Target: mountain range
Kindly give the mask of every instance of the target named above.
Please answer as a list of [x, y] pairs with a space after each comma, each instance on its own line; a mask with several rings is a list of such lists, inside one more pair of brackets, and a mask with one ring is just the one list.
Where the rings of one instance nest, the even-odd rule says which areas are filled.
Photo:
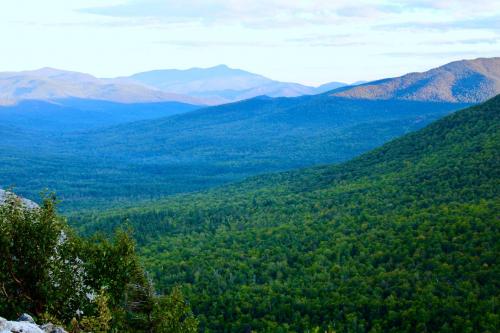
[[372, 82], [357, 82], [351, 85], [340, 82], [330, 82], [317, 87], [312, 87], [294, 83], [276, 81], [254, 73], [221, 65], [209, 68], [195, 68], [184, 70], [156, 70], [134, 74], [130, 76], [104, 79], [81, 73], [48, 68], [31, 71], [0, 73], [0, 105], [11, 105], [27, 100], [34, 100], [57, 103], [66, 99], [85, 99], [124, 103], [150, 103], [172, 101], [195, 105], [216, 105], [248, 99], [259, 96], [280, 97], [292, 97], [325, 93], [332, 90], [333, 96], [362, 99], [401, 99], [421, 101], [476, 103], [493, 96], [500, 88], [500, 58], [479, 58], [481, 59], [457, 61], [422, 73], [412, 73], [396, 78], [390, 78]]
[[102, 100], [126, 103], [151, 102], [174, 101], [192, 104], [202, 104], [202, 102], [194, 98], [151, 89], [138, 84], [115, 82], [111, 80], [99, 79], [88, 74], [66, 71], [50, 68], [43, 68], [38, 70], [19, 72], [6, 72], [0, 73], [0, 105], [11, 105], [23, 100], [35, 100], [50, 101], [71, 98]]
[[[241, 83], [238, 92], [224, 90], [224, 80], [208, 80], [207, 86], [200, 85], [196, 69], [191, 77], [171, 72], [143, 73], [134, 78], [97, 79], [80, 74], [45, 70], [50, 79], [18, 79], [12, 74], [5, 80], [19, 87], [4, 94], [10, 105], [0, 109], [0, 185], [11, 186], [24, 198], [36, 199], [43, 188], [57, 192], [64, 213], [78, 234], [100, 237], [69, 241], [73, 234], [54, 213], [52, 199], [46, 200], [39, 211], [2, 207], [3, 234], [0, 240], [6, 255], [8, 288], [1, 293], [14, 315], [20, 312], [18, 298], [41, 315], [47, 290], [59, 290], [61, 318], [71, 319], [81, 303], [69, 296], [73, 290], [90, 300], [86, 292], [101, 289], [104, 301], [96, 301], [99, 310], [92, 319], [101, 330], [114, 315], [112, 322], [128, 317], [132, 326], [148, 331], [158, 322], [158, 312], [148, 296], [154, 294], [151, 281], [160, 294], [175, 293], [163, 303], [170, 312], [159, 312], [159, 317], [174, 317], [176, 327], [188, 317], [194, 320], [191, 331], [214, 332], [498, 332], [499, 221], [500, 193], [500, 100], [498, 80], [498, 58], [454, 62], [428, 71], [347, 87], [325, 86], [326, 93], [293, 97], [262, 96], [211, 107], [160, 100], [137, 103], [127, 100], [104, 100], [101, 84], [115, 85], [113, 98], [122, 98], [122, 87], [136, 87], [163, 95], [162, 84], [193, 94], [207, 94], [188, 98], [233, 98], [246, 89], [244, 72], [227, 78]], [[32, 249], [50, 248], [68, 241], [69, 246], [56, 248], [44, 257]], [[183, 83], [165, 80], [174, 74], [186, 77]], [[41, 260], [52, 268], [30, 269]], [[34, 248], [24, 235], [43, 242]], [[130, 256], [136, 245], [142, 260]], [[261, 78], [253, 77], [247, 81], [265, 85]], [[53, 264], [54, 256], [71, 254]], [[144, 264], [148, 277], [136, 269]], [[6, 193], [0, 189], [0, 204]], [[90, 275], [79, 267], [90, 267]], [[71, 96], [77, 90], [84, 95]]]
[[260, 173], [285, 170], [318, 164], [342, 162], [405, 133], [415, 130], [463, 106], [458, 103], [430, 103], [407, 101], [376, 101], [354, 100], [323, 95], [290, 98], [257, 98], [232, 104], [201, 109], [164, 118], [122, 124], [108, 128], [71, 132], [60, 130], [44, 131], [0, 126], [0, 136], [4, 139], [0, 148], [0, 183], [6, 186], [15, 186], [16, 192], [29, 198], [36, 198], [40, 189], [46, 187], [57, 192], [62, 200], [62, 209], [106, 206], [152, 199], [178, 193], [195, 191], [242, 179]]
[[321, 93], [348, 85], [346, 83], [336, 82], [327, 83], [316, 88], [295, 83], [290, 83], [275, 81], [260, 75], [255, 74], [238, 69], [232, 69], [224, 65], [220, 65], [215, 67], [205, 69], [199, 68], [194, 68], [186, 70], [159, 70], [140, 73], [122, 79], [126, 82], [140, 83], [159, 90], [196, 97], [209, 102], [209, 104], [220, 104], [242, 100], [264, 95], [271, 97], [292, 97], [304, 95], [309, 95]]
[[148, 103], [172, 101], [198, 105], [208, 105], [221, 104], [250, 98], [261, 95], [266, 95], [274, 97], [284, 96], [288, 97], [319, 93], [347, 85], [339, 82], [333, 82], [316, 88], [293, 83], [287, 83], [272, 80], [260, 75], [237, 69], [232, 69], [224, 65], [210, 68], [195, 68], [187, 70], [159, 70], [135, 74], [128, 77], [113, 78], [105, 79], [82, 73], [48, 68], [31, 71], [0, 73], [0, 105], [12, 105], [25, 100], [51, 101], [56, 103], [66, 99], [83, 99], [98, 100], [121, 103]]
[[[339, 89], [321, 94], [287, 98], [275, 98], [263, 96], [224, 105], [202, 108], [177, 104], [169, 108], [161, 104], [127, 105], [118, 104], [102, 105], [103, 101], [73, 100], [59, 101], [64, 109], [44, 113], [31, 108], [26, 111], [18, 109], [2, 116], [0, 155], [0, 184], [16, 187], [16, 191], [28, 198], [36, 198], [40, 189], [46, 187], [57, 192], [63, 201], [62, 209], [67, 210], [123, 204], [159, 198], [172, 194], [196, 191], [243, 179], [253, 175], [329, 163], [341, 163], [397, 137], [420, 128], [471, 103], [410, 100], [405, 98], [377, 99], [356, 98], [336, 95], [357, 87]], [[469, 89], [479, 96], [487, 96], [492, 92], [478, 81], [471, 80]], [[32, 121], [12, 116], [28, 113], [45, 115]], [[447, 76], [449, 64], [431, 71]], [[466, 67], [471, 61], [462, 61], [452, 67]], [[480, 61], [495, 64], [498, 58]], [[101, 121], [112, 127], [99, 127]], [[440, 82], [452, 82], [444, 80], [434, 77]], [[161, 112], [170, 113], [161, 118]]]

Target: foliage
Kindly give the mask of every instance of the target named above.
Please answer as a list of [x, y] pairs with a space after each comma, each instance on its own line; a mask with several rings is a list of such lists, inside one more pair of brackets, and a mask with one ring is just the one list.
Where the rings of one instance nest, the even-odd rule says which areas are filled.
[[338, 332], [498, 332], [500, 317], [498, 306], [500, 235], [498, 212], [500, 208], [500, 96], [481, 105], [457, 112], [419, 131], [396, 140], [342, 165], [320, 167], [251, 178], [243, 182], [198, 194], [181, 196], [139, 207], [77, 216], [72, 222], [84, 235], [99, 231], [109, 232], [126, 220], [133, 226], [141, 255], [157, 286], [162, 292], [180, 284], [200, 322], [201, 331], [210, 332], [304, 332], [318, 326], [320, 331], [330, 328]]
[[[111, 241], [100, 236], [89, 239], [77, 237], [56, 213], [56, 202], [54, 196], [46, 196], [41, 207], [29, 208], [16, 196], [10, 193], [0, 207], [0, 315], [16, 319], [21, 313], [28, 312], [43, 320], [59, 323], [71, 324], [72, 331], [77, 332], [80, 326], [87, 331], [96, 332], [156, 332], [153, 327], [159, 320], [152, 321], [153, 313], [162, 313], [162, 325], [176, 327], [170, 320], [181, 320], [180, 327], [185, 327], [189, 322], [190, 328], [195, 329], [197, 324], [187, 305], [179, 306], [183, 296], [176, 292], [174, 302], [166, 303], [176, 305], [171, 310], [161, 308], [165, 301], [156, 297], [151, 283], [145, 274], [135, 252], [134, 242], [125, 231], [118, 231]], [[175, 315], [169, 316], [170, 311], [175, 311]], [[76, 319], [84, 315], [80, 322]]]
[[62, 243], [60, 239], [64, 232], [63, 222], [55, 215], [54, 200], [51, 198], [44, 198], [41, 209], [26, 209], [21, 201], [13, 195], [8, 195], [5, 204], [0, 205], [0, 281], [1, 285], [0, 302], [0, 312], [12, 315], [26, 311], [41, 314], [47, 303], [51, 302], [64, 309], [66, 302], [72, 299], [65, 289], [59, 289], [61, 283], [65, 283], [71, 276], [65, 276], [66, 271], [64, 262], [59, 253], [72, 251], [72, 243]]
[[95, 297], [94, 302], [96, 305], [98, 314], [95, 316], [88, 316], [84, 317], [81, 321], [81, 325], [84, 330], [88, 332], [99, 333], [106, 333], [111, 329], [111, 325], [112, 315], [108, 305], [109, 299], [106, 293], [104, 288], [101, 288], [99, 294]]
[[157, 299], [157, 303], [153, 312], [154, 330], [155, 332], [164, 333], [194, 333], [198, 331], [198, 322], [191, 312], [191, 310], [179, 288], [175, 287], [172, 291], [170, 295], [161, 297]]

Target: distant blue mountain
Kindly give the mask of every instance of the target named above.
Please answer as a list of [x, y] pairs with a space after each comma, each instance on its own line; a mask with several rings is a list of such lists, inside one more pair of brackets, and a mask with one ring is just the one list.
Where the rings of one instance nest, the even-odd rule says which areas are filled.
[[60, 132], [77, 131], [101, 128], [134, 121], [155, 119], [183, 113], [197, 109], [199, 106], [175, 102], [145, 103], [126, 104], [95, 100], [73, 99], [65, 99], [50, 102], [44, 101], [30, 100], [22, 101], [15, 105], [7, 106], [0, 106], [0, 123], [4, 126], [17, 127], [29, 130]]
[[21, 101], [30, 100], [50, 101], [73, 98], [116, 102], [121, 103], [146, 103], [174, 101], [184, 103], [198, 105], [214, 105], [243, 100], [266, 94], [271, 97], [294, 97], [322, 93], [346, 85], [345, 83], [332, 82], [317, 88], [296, 83], [276, 81], [263, 76], [239, 69], [234, 69], [224, 65], [220, 65], [209, 68], [195, 68], [184, 70], [171, 69], [161, 70], [154, 70], [135, 74], [128, 77], [110, 78], [98, 78], [88, 74], [51, 68], [43, 68], [31, 71], [13, 72], [0, 72], [0, 105], [13, 105]]
[[320, 94], [320, 93], [324, 93], [335, 89], [343, 87], [348, 86], [348, 84], [341, 82], [331, 82], [321, 85], [315, 89], [315, 93]]
[[44, 68], [32, 71], [12, 72], [0, 72], [0, 105], [12, 105], [25, 100], [37, 100], [50, 101], [60, 99], [75, 98], [108, 101], [123, 103], [144, 103], [173, 101], [191, 104], [204, 104], [204, 102], [188, 96], [175, 94], [147, 87], [141, 84], [120, 81], [112, 79], [100, 79], [88, 74], [49, 68]]
[[242, 70], [230, 68], [224, 64], [209, 68], [193, 68], [185, 70], [170, 69], [162, 70], [155, 70], [146, 72], [138, 73], [126, 78], [121, 78], [125, 82], [137, 84], [143, 84], [152, 88], [180, 95], [186, 95], [199, 98], [213, 104], [219, 104], [252, 98], [261, 95], [267, 95], [273, 97], [292, 97], [304, 95], [315, 94], [315, 88], [295, 83], [281, 82], [269, 79], [263, 76]]
[[[419, 128], [454, 111], [500, 91], [497, 84], [498, 60], [492, 59], [449, 64], [424, 73], [406, 75], [400, 78], [380, 80], [353, 87], [343, 87], [321, 94], [287, 98], [272, 98], [266, 95], [223, 105], [202, 108], [189, 112], [195, 106], [176, 106], [169, 110], [164, 104], [113, 104], [84, 100], [61, 100], [49, 105], [38, 102], [26, 102], [17, 109], [4, 108], [5, 115], [0, 120], [0, 183], [5, 186], [14, 185], [20, 194], [28, 198], [34, 198], [39, 190], [47, 187], [58, 192], [65, 201], [64, 208], [104, 205], [150, 199], [172, 194], [194, 191], [238, 180], [261, 173], [286, 170], [328, 163], [339, 163], [372, 149], [394, 138]], [[433, 91], [431, 85], [423, 85], [427, 78], [441, 88]], [[59, 133], [71, 129], [80, 130], [80, 133]], [[59, 130], [40, 133], [32, 129]], [[435, 101], [434, 97], [448, 97], [454, 98]], [[104, 129], [98, 127], [105, 124], [115, 125]], [[429, 95], [430, 91], [443, 92], [438, 95]], [[163, 112], [170, 114], [155, 120]], [[226, 73], [225, 67], [216, 69]], [[152, 116], [152, 120], [144, 120], [146, 116]]]

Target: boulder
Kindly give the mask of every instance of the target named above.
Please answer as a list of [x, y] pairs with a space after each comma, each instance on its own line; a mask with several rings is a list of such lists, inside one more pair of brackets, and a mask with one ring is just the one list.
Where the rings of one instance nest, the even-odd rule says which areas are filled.
[[19, 322], [28, 322], [34, 324], [36, 324], [34, 320], [29, 314], [24, 313], [16, 320]]
[[40, 326], [41, 329], [46, 333], [67, 333], [67, 331], [61, 327], [59, 326], [57, 326], [51, 323], [47, 323]]
[[0, 317], [0, 333], [44, 333], [37, 325], [26, 321], [19, 322], [15, 321], [8, 321], [5, 319]]
[[[18, 196], [15, 196], [22, 202], [25, 207], [30, 209], [39, 208], [39, 205], [32, 201]], [[11, 195], [12, 193], [0, 189], [0, 205], [5, 202], [6, 199], [8, 195]]]
[[0, 317], [0, 333], [67, 333], [67, 331], [62, 328], [51, 323], [44, 324], [40, 326], [36, 325], [36, 324], [31, 316], [27, 314], [22, 314], [17, 321], [9, 321], [4, 318]]

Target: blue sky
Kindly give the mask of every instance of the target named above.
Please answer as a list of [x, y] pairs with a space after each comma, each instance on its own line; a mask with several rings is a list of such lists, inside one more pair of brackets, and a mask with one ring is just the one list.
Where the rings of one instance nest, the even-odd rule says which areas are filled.
[[225, 64], [265, 75], [274, 79], [315, 85], [331, 81], [353, 82], [359, 80], [370, 80], [425, 70], [457, 59], [500, 56], [500, 1], [424, 0], [393, 1], [275, 0], [87, 0], [7, 0], [0, 2], [0, 71], [33, 69], [47, 66], [85, 72], [101, 77], [119, 76], [152, 69], [203, 67]]

